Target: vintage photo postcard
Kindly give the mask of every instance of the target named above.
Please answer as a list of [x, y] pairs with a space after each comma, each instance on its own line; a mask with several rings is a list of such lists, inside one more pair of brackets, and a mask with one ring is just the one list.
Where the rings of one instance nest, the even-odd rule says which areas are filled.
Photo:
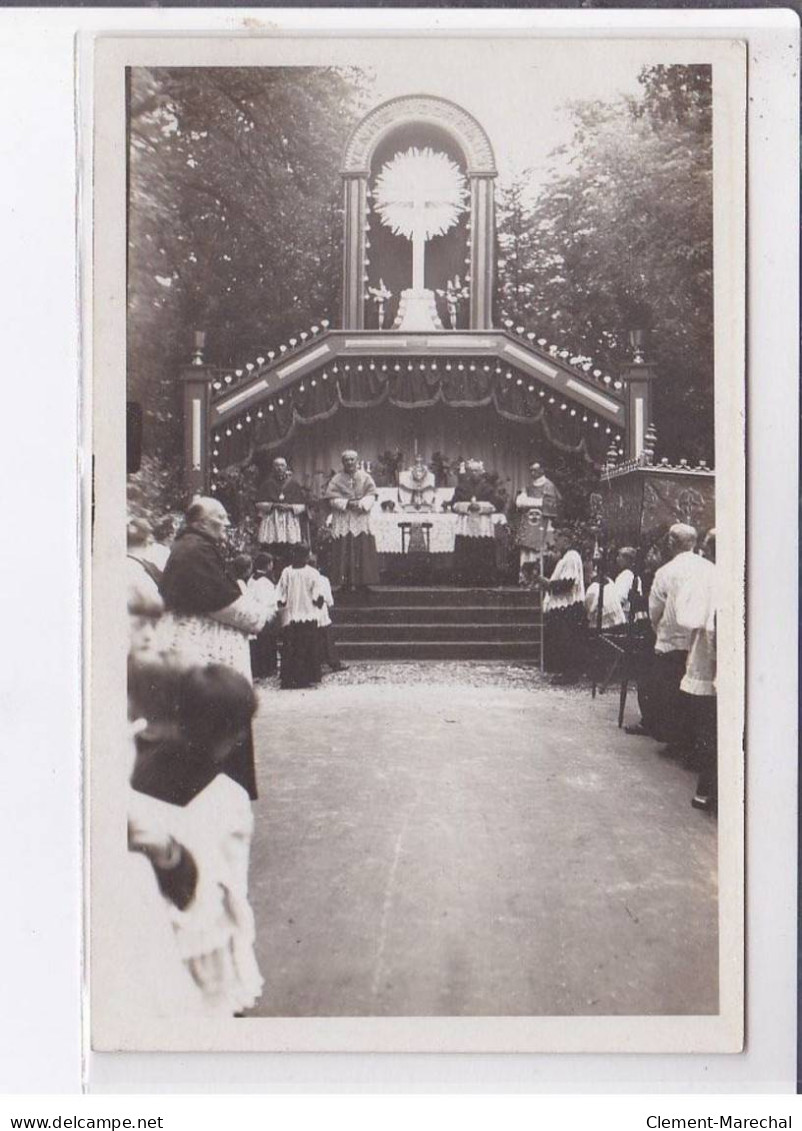
[[99, 37], [94, 44], [91, 150], [84, 214], [92, 233], [86, 402], [95, 480], [86, 534], [88, 991], [94, 1050], [739, 1052], [744, 1044], [743, 813], [745, 477], [744, 285], [746, 52], [738, 40], [561, 38], [524, 31], [494, 35]]

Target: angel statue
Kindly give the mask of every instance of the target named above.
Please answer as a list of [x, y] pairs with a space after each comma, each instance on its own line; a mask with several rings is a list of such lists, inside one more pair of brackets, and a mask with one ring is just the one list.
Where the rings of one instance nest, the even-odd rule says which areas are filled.
[[378, 309], [378, 328], [383, 330], [384, 326], [385, 309], [386, 304], [392, 296], [393, 292], [386, 287], [382, 278], [380, 278], [378, 288], [374, 287], [369, 288], [368, 292], [371, 296]]
[[467, 287], [462, 285], [459, 274], [447, 281], [445, 290], [437, 290], [438, 296], [445, 299], [451, 329], [456, 329], [460, 301], [469, 298], [469, 292]]

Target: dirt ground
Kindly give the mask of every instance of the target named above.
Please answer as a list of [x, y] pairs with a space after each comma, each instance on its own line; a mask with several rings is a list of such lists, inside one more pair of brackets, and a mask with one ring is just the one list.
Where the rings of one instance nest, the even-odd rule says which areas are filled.
[[[693, 1014], [717, 1011], [717, 823], [690, 807], [694, 775], [658, 757], [652, 740], [627, 736], [616, 727], [617, 696], [613, 691], [592, 701], [589, 688], [553, 689], [533, 667], [489, 662], [355, 664], [310, 691], [283, 691], [262, 685], [255, 731], [260, 789], [251, 870], [251, 894], [257, 920], [258, 955], [267, 986], [254, 1014], [263, 1016]], [[638, 718], [631, 695], [627, 722]]]

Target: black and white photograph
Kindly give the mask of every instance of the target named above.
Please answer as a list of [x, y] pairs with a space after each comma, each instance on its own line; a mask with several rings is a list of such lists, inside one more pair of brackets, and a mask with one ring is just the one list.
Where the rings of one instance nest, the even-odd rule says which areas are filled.
[[738, 1052], [743, 1040], [744, 123], [746, 61], [742, 43], [531, 37], [108, 41], [95, 70], [93, 441], [96, 463], [92, 560], [89, 988], [95, 1049], [406, 1049]]

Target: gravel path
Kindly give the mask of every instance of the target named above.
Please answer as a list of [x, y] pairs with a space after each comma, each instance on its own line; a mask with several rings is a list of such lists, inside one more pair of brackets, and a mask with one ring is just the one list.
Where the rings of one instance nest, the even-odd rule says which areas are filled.
[[[390, 661], [350, 662], [347, 671], [325, 674], [322, 688], [362, 686], [373, 684], [380, 684], [398, 687], [413, 685], [433, 685], [453, 687], [495, 687], [528, 690], [548, 686], [550, 680], [535, 664], [504, 661], [491, 662], [478, 660], [462, 661]], [[262, 691], [278, 690], [278, 679], [260, 682], [259, 686]], [[568, 694], [586, 694], [586, 686], [578, 684], [576, 688], [558, 689]]]
[[261, 1016], [683, 1014], [717, 1010], [716, 823], [690, 807], [694, 775], [657, 757], [651, 740], [627, 737], [616, 727], [617, 695], [611, 692], [593, 701], [588, 688], [551, 688], [533, 667], [476, 662], [356, 664], [314, 690], [285, 692], [263, 685], [255, 730], [260, 788], [250, 882], [266, 993], [254, 1012]]

